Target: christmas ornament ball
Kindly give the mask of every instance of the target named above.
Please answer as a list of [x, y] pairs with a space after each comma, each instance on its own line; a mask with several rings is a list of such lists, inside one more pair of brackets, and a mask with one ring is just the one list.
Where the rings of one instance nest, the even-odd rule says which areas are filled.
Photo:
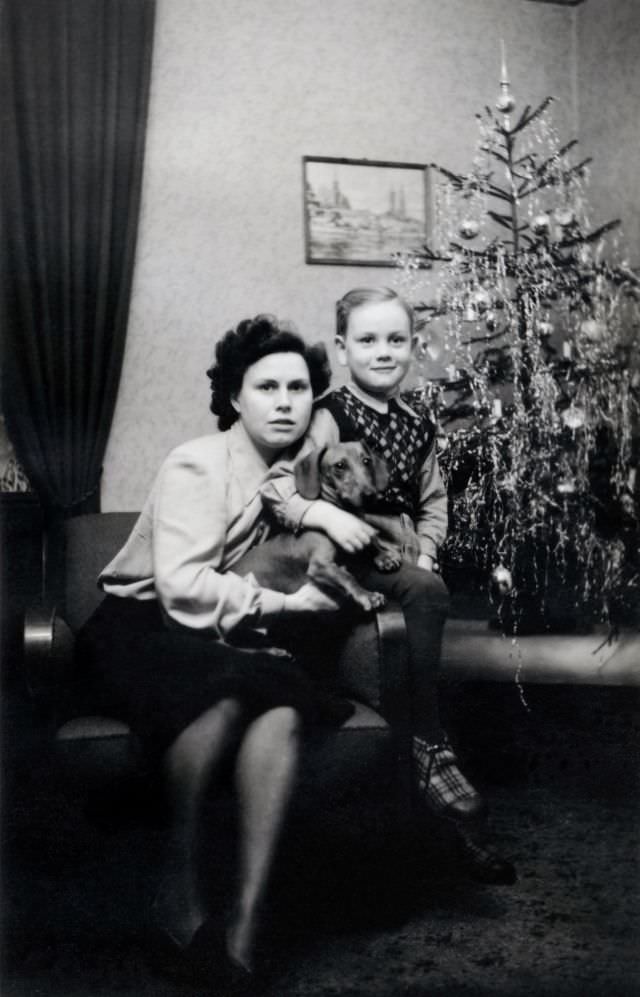
[[491, 305], [491, 298], [488, 292], [484, 289], [480, 288], [473, 293], [472, 300], [479, 312], [482, 313], [486, 311]]
[[497, 322], [497, 318], [494, 311], [487, 311], [485, 315], [485, 325], [488, 331], [492, 332], [495, 330]]
[[581, 407], [577, 406], [572, 403], [562, 414], [562, 421], [567, 428], [574, 430], [580, 428], [586, 424], [586, 413]]
[[546, 338], [552, 335], [554, 328], [552, 323], [544, 320], [539, 322], [537, 326], [538, 330], [540, 336]]
[[556, 219], [560, 226], [566, 227], [572, 224], [575, 218], [573, 210], [569, 208], [566, 208], [556, 212]]
[[498, 97], [495, 105], [497, 110], [502, 113], [509, 113], [515, 106], [516, 102], [513, 96], [508, 93], [501, 93]]
[[494, 594], [503, 597], [509, 594], [513, 587], [513, 580], [511, 571], [505, 566], [500, 564], [491, 572], [491, 586]]
[[601, 321], [592, 318], [581, 321], [580, 328], [580, 332], [583, 337], [590, 342], [598, 342], [603, 339], [605, 332], [605, 326]]
[[628, 519], [635, 519], [635, 504], [633, 496], [629, 492], [624, 492], [620, 497], [619, 503], [622, 516]]
[[576, 485], [575, 480], [571, 477], [565, 477], [560, 479], [559, 479], [556, 485], [557, 494], [564, 495], [574, 494], [576, 490]]
[[531, 223], [531, 227], [534, 233], [539, 235], [548, 232], [551, 224], [551, 220], [548, 214], [544, 213], [540, 213], [533, 218]]
[[478, 222], [470, 218], [465, 218], [461, 223], [459, 227], [459, 234], [466, 239], [471, 239], [478, 235], [479, 230], [479, 226]]

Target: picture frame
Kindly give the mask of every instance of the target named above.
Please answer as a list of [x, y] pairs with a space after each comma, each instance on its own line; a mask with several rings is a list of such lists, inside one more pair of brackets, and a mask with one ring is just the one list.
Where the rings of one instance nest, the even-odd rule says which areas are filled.
[[398, 265], [393, 255], [420, 248], [427, 239], [430, 225], [430, 179], [428, 165], [422, 164], [361, 159], [304, 156], [302, 160], [305, 260], [309, 264], [390, 267]]

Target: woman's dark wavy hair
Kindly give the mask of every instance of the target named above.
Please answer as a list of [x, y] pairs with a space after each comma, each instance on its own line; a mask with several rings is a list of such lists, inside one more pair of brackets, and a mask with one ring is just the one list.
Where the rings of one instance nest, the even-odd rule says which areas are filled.
[[253, 318], [242, 320], [237, 327], [226, 332], [216, 346], [214, 364], [206, 371], [211, 383], [211, 396], [210, 409], [218, 418], [219, 430], [227, 430], [239, 417], [231, 403], [241, 389], [244, 376], [249, 367], [264, 357], [276, 353], [294, 352], [302, 356], [308, 365], [312, 393], [315, 399], [329, 387], [331, 373], [326, 350], [323, 344], [307, 345], [291, 323], [280, 321], [269, 314], [260, 314]]

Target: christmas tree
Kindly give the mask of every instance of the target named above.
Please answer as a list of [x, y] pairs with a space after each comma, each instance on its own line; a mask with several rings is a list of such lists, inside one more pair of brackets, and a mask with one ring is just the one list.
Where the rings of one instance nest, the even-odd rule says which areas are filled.
[[[422, 373], [414, 400], [427, 403], [442, 429], [440, 460], [450, 490], [451, 530], [442, 555], [444, 573], [454, 588], [461, 576], [490, 592], [501, 626], [510, 632], [589, 625], [596, 621], [638, 624], [640, 595], [639, 464], [640, 371], [638, 361], [640, 281], [628, 264], [619, 260], [615, 221], [594, 228], [590, 222], [586, 195], [589, 159], [574, 162], [576, 141], [560, 142], [551, 120], [552, 97], [517, 114], [503, 59], [502, 79], [496, 103], [477, 115], [478, 140], [470, 174], [460, 175], [434, 165], [438, 178], [434, 243], [400, 259], [402, 290], [416, 308], [423, 345]], [[430, 376], [436, 360], [449, 361], [438, 379]]]

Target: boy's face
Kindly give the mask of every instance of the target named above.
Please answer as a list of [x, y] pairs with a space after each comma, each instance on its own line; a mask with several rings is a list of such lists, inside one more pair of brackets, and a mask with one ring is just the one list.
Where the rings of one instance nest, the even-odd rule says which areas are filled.
[[392, 300], [359, 305], [349, 316], [345, 337], [335, 337], [339, 364], [348, 367], [354, 382], [364, 391], [374, 396], [385, 398], [392, 396], [408, 372], [417, 338], [411, 335], [409, 317], [401, 304]]

